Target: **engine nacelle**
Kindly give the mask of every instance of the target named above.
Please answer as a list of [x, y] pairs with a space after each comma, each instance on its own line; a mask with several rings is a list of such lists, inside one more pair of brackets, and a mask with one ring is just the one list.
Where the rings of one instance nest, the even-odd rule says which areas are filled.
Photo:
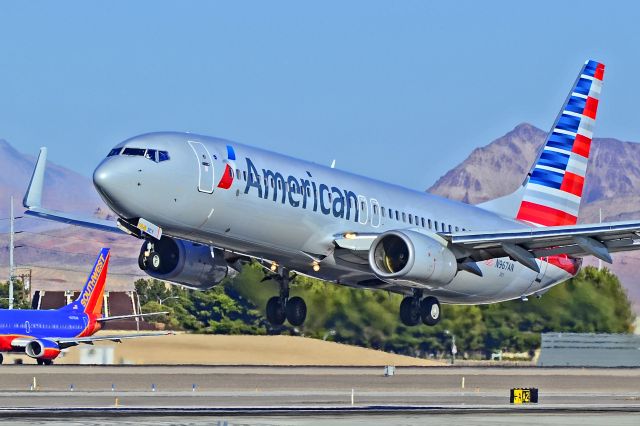
[[[158, 270], [146, 269], [147, 274], [155, 278], [175, 282], [194, 289], [203, 290], [211, 288], [220, 283], [229, 273], [230, 269], [222, 251], [217, 249], [213, 250], [208, 246], [163, 236], [160, 241], [154, 242], [154, 251], [160, 255], [161, 262]], [[143, 252], [146, 248], [146, 242], [142, 247]]]
[[457, 272], [457, 261], [455, 256], [446, 246], [446, 242], [436, 235], [431, 236], [411, 230], [396, 230], [383, 233], [372, 244], [369, 254], [369, 264], [376, 275], [383, 281], [404, 281], [409, 285], [421, 287], [435, 287], [445, 285], [452, 281]]
[[44, 339], [42, 340], [33, 340], [28, 343], [25, 348], [25, 353], [29, 356], [33, 358], [50, 360], [54, 359], [59, 355], [60, 351], [60, 347], [54, 342], [49, 340]]

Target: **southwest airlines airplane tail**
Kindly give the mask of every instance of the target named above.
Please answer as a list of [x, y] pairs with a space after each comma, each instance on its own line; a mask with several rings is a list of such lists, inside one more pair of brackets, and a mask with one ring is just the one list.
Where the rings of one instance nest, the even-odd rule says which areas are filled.
[[539, 154], [519, 189], [512, 194], [478, 205], [470, 205], [227, 140], [188, 133], [158, 132], [133, 137], [115, 146], [95, 170], [93, 178], [97, 191], [119, 218], [115, 223], [43, 208], [41, 201], [47, 150], [42, 148], [23, 204], [30, 215], [108, 231], [123, 232], [143, 240], [137, 264], [152, 277], [203, 290], [218, 284], [241, 263], [252, 259], [262, 264], [281, 289], [266, 305], [266, 316], [272, 324], [302, 325], [308, 312], [303, 298], [288, 296], [292, 274], [303, 274], [341, 285], [403, 294], [399, 317], [405, 325], [436, 324], [441, 318], [440, 304], [483, 304], [543, 294], [549, 289], [577, 274], [584, 256], [594, 256], [610, 263], [612, 252], [640, 249], [640, 221], [593, 224], [577, 224], [605, 65], [589, 60], [582, 67]]
[[[63, 349], [83, 343], [91, 344], [96, 341], [106, 340], [119, 342], [123, 339], [139, 337], [164, 335], [166, 333], [158, 333], [92, 337], [101, 327], [103, 323], [116, 319], [132, 318], [150, 315], [155, 315], [161, 313], [102, 317], [102, 306], [110, 253], [108, 248], [102, 248], [83, 288], [75, 301], [57, 310], [12, 310], [0, 309], [0, 352], [24, 353], [37, 360], [38, 364], [51, 364]], [[0, 354], [0, 363], [4, 360]]]

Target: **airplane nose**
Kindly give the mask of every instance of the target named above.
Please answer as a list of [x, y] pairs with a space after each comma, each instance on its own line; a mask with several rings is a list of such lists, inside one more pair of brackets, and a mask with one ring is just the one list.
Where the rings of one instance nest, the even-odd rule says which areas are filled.
[[94, 186], [107, 204], [113, 209], [121, 202], [122, 196], [121, 192], [125, 190], [126, 186], [126, 177], [124, 172], [119, 166], [116, 161], [105, 161], [96, 168], [93, 175]]

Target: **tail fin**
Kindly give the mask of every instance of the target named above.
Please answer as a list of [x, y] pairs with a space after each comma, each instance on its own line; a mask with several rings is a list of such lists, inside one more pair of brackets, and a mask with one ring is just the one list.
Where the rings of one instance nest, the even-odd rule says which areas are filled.
[[496, 210], [500, 208], [510, 210], [510, 214], [514, 214], [512, 207], [516, 207], [515, 218], [537, 226], [559, 226], [576, 224], [582, 195], [601, 88], [605, 68], [603, 64], [590, 60], [584, 65], [552, 128], [539, 155], [519, 190], [508, 196], [485, 203], [481, 207], [503, 214], [508, 212]]
[[87, 314], [100, 314], [102, 311], [104, 290], [106, 281], [110, 252], [110, 248], [102, 248], [90, 273], [85, 284], [78, 297], [70, 306], [77, 307]]

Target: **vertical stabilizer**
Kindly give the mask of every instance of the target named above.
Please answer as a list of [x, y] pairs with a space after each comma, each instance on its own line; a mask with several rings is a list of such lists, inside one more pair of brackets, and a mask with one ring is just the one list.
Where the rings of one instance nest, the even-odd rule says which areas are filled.
[[77, 307], [87, 314], [101, 314], [102, 310], [104, 292], [110, 255], [110, 248], [102, 248], [90, 273], [85, 284], [78, 297], [70, 306]]
[[513, 217], [536, 226], [559, 226], [576, 224], [584, 186], [587, 167], [604, 72], [604, 65], [590, 59], [584, 65], [551, 130], [539, 155], [527, 176], [521, 188], [512, 194], [480, 205], [479, 206], [503, 215]]

